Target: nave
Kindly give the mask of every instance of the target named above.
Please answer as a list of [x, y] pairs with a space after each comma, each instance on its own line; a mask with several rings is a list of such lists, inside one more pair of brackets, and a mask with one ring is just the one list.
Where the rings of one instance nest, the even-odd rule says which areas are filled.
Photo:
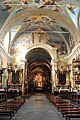
[[[63, 120], [62, 113], [56, 107], [54, 101], [55, 96], [58, 96], [64, 99], [68, 99], [72, 102], [77, 105], [79, 109], [71, 104], [72, 109], [70, 108], [69, 110], [66, 108], [70, 114], [70, 116], [68, 116], [68, 120], [80, 120], [80, 0], [0, 0], [0, 120], [2, 120], [2, 116], [6, 118], [7, 120], [7, 116], [13, 120], [52, 120]], [[58, 101], [62, 103], [62, 106], [59, 103], [59, 107], [63, 107], [67, 107], [67, 103], [63, 104], [59, 99]], [[31, 95], [31, 97], [25, 100], [26, 95]], [[48, 93], [52, 96], [47, 96], [48, 98], [47, 100], [46, 96]], [[8, 98], [9, 99], [13, 100], [8, 102]], [[73, 119], [70, 117], [78, 117]], [[50, 104], [49, 100], [52, 102]], [[24, 99], [23, 98], [24, 95]]]
[[[62, 115], [52, 103], [47, 99], [46, 95], [47, 94], [37, 93], [33, 95], [28, 99], [27, 98], [24, 104], [17, 113], [13, 116], [11, 120], [66, 120], [66, 118], [62, 116]], [[70, 120], [80, 120], [80, 118], [70, 118]], [[53, 97], [56, 97], [52, 95], [50, 95]]]
[[52, 102], [51, 104], [47, 98], [46, 98], [45, 94], [39, 93], [35, 93], [37, 94], [33, 95], [28, 99], [27, 99], [25, 103], [20, 109], [17, 113], [17, 114], [14, 115], [11, 120], [64, 120], [62, 116], [61, 115], [57, 110], [52, 104]]

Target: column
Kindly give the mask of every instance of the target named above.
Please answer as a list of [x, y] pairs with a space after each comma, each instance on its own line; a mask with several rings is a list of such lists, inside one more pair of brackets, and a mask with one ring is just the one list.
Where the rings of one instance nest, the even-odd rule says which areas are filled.
[[22, 83], [22, 75], [23, 69], [20, 69], [19, 76], [19, 85], [23, 84]]
[[52, 93], [54, 93], [54, 91], [56, 88], [56, 71], [55, 73], [56, 63], [55, 65], [56, 61], [55, 63], [56, 60], [52, 59], [51, 61], [51, 65], [52, 67], [51, 72], [52, 84]]
[[2, 87], [5, 88], [6, 88], [7, 84], [8, 74], [6, 68], [3, 69], [5, 69], [3, 74], [2, 75]]
[[68, 86], [72, 85], [70, 83], [70, 71], [67, 71], [66, 74], [66, 85]]
[[27, 80], [27, 69], [28, 63], [26, 59], [25, 68], [25, 80]]
[[70, 73], [70, 77], [72, 89], [74, 86], [73, 75], [72, 64], [70, 67], [71, 72]]
[[23, 62], [22, 67], [22, 88], [21, 86], [22, 93], [22, 97], [24, 94], [24, 82], [25, 76], [24, 78], [25, 74], [25, 62]]
[[27, 70], [28, 63], [26, 58], [25, 65], [24, 69], [25, 68], [24, 76], [25, 88], [25, 92], [28, 92], [28, 77], [27, 73], [28, 69]]
[[22, 75], [22, 97], [24, 94], [24, 70], [23, 68]]
[[55, 89], [56, 91], [56, 86], [58, 85], [59, 79], [58, 81], [58, 77], [57, 73], [58, 75], [57, 68], [57, 60], [54, 60], [54, 64], [55, 76]]
[[8, 85], [12, 84], [12, 73], [11, 68], [6, 69], [8, 70], [8, 78], [7, 85]]

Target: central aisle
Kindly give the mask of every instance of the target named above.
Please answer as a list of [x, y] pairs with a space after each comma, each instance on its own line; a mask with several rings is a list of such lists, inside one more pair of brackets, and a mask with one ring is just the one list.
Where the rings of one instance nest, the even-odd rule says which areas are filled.
[[58, 112], [52, 104], [52, 102], [51, 104], [47, 98], [46, 98], [45, 94], [39, 94], [41, 93], [37, 94], [36, 94], [32, 96], [28, 99], [27, 99], [25, 103], [20, 109], [17, 113], [18, 114], [15, 114], [13, 118], [10, 120], [64, 120], [60, 113]]

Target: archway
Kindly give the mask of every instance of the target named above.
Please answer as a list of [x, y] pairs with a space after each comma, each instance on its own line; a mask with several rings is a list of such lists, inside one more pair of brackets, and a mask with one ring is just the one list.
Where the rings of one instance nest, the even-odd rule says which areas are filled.
[[39, 91], [37, 90], [41, 91], [46, 92], [51, 92], [52, 87], [51, 89], [52, 72], [52, 69], [51, 60], [54, 60], [52, 59], [56, 60], [57, 58], [57, 52], [56, 54], [57, 49], [55, 48], [53, 48], [47, 44], [41, 43], [37, 43], [39, 44], [35, 44], [28, 46], [27, 51], [27, 53], [25, 57], [27, 62], [26, 61], [25, 68], [25, 77], [26, 75], [25, 80], [28, 82], [26, 82], [28, 85], [28, 89], [26, 90], [30, 91], [34, 91], [32, 90]]
[[26, 78], [27, 76], [28, 87], [28, 91], [31, 92], [37, 91], [40, 92], [38, 91], [48, 92], [46, 91], [51, 92], [51, 86], [50, 82], [51, 78], [51, 67], [50, 63], [51, 61], [51, 57], [47, 51], [45, 49], [38, 47], [39, 48], [35, 48], [29, 51], [26, 56], [27, 62], [26, 66], [24, 67], [27, 67], [27, 70], [25, 74], [27, 74]]

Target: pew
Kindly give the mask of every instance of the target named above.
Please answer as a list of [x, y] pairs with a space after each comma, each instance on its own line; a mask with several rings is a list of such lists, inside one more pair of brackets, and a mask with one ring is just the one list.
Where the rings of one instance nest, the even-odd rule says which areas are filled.
[[11, 119], [12, 117], [13, 115], [14, 117], [14, 110], [9, 108], [0, 108], [0, 119], [3, 118], [7, 118]]
[[70, 118], [80, 118], [80, 112], [78, 113], [71, 113], [65, 114], [66, 120], [70, 120]]
[[15, 99], [10, 101], [3, 104], [0, 104], [0, 118], [5, 118], [9, 117], [10, 120], [14, 114], [18, 111], [25, 101], [25, 99], [21, 98], [17, 98]]
[[[57, 109], [61, 112], [62, 116], [66, 118], [66, 120], [70, 120], [72, 118], [80, 118], [80, 106], [79, 102], [80, 100], [79, 99], [80, 95], [77, 96], [78, 100], [78, 104], [76, 106], [75, 102], [71, 101], [67, 102], [64, 100], [58, 97], [53, 96], [49, 94], [48, 96], [47, 94], [47, 98], [54, 104]], [[71, 95], [71, 97], [72, 97], [72, 96]]]

